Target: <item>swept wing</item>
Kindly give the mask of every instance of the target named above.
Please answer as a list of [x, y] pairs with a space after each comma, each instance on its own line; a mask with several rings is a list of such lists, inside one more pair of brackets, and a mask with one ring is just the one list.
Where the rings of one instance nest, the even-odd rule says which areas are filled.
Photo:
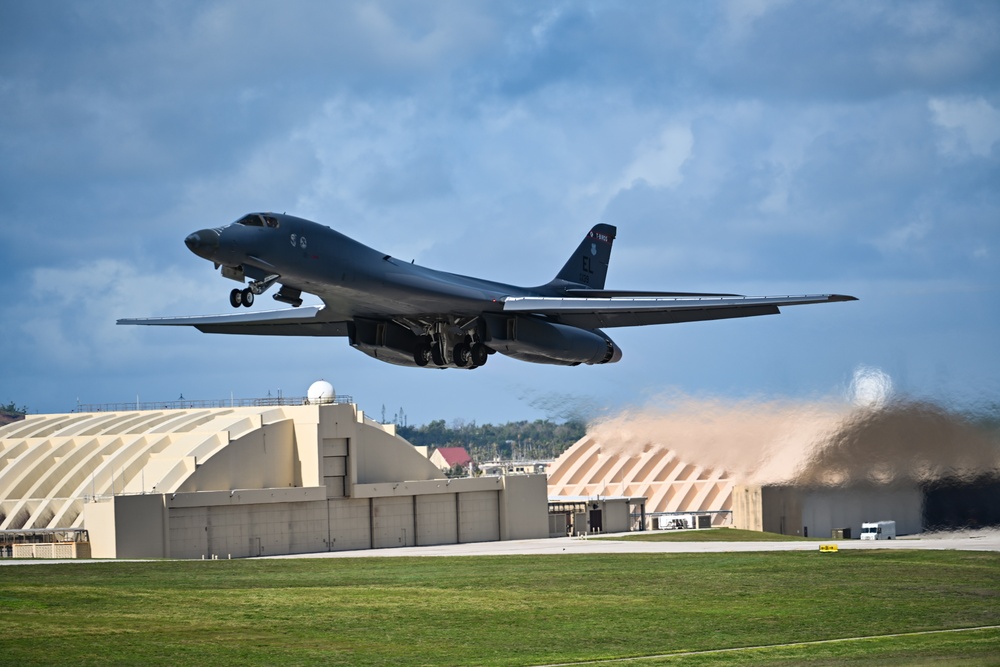
[[123, 325], [177, 326], [192, 326], [205, 333], [247, 334], [254, 335], [335, 336], [348, 336], [347, 322], [330, 320], [323, 318], [325, 306], [319, 305], [266, 311], [205, 316], [165, 317], [119, 319], [116, 324]]
[[778, 314], [781, 306], [857, 300], [853, 297], [835, 294], [787, 296], [762, 296], [758, 297], [734, 295], [642, 292], [637, 293], [577, 290], [583, 294], [597, 294], [595, 296], [549, 297], [539, 296], [511, 297], [504, 300], [504, 312], [533, 314], [545, 316], [564, 324], [587, 328], [604, 328], [712, 320], [773, 314]]

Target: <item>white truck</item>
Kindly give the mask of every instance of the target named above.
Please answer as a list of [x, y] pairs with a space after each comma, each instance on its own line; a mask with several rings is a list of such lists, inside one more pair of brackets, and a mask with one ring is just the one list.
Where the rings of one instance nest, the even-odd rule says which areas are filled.
[[862, 529], [860, 537], [861, 540], [891, 540], [896, 538], [896, 526], [895, 521], [887, 520], [882, 521], [868, 522], [862, 524]]

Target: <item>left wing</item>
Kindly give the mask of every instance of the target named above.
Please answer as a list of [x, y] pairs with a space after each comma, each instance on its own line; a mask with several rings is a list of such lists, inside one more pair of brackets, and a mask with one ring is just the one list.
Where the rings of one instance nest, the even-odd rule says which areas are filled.
[[316, 305], [267, 311], [204, 316], [140, 318], [136, 319], [119, 319], [116, 324], [123, 325], [179, 326], [192, 326], [205, 333], [265, 335], [324, 336], [348, 336], [347, 322], [343, 321], [333, 321], [323, 317], [324, 305]]
[[634, 293], [579, 290], [592, 296], [550, 297], [507, 297], [503, 305], [504, 312], [532, 313], [551, 317], [561, 323], [589, 329], [675, 323], [777, 314], [782, 306], [857, 300], [851, 296], [833, 294], [819, 295], [749, 297], [734, 295], [692, 294], [676, 294]]

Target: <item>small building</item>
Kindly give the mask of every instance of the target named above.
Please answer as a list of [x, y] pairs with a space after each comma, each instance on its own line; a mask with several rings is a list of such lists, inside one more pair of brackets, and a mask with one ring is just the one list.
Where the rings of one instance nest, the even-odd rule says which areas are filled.
[[439, 469], [446, 472], [456, 467], [468, 468], [472, 463], [472, 459], [468, 452], [462, 447], [441, 447], [434, 450], [429, 459]]
[[645, 514], [645, 497], [613, 496], [554, 496], [549, 498], [549, 537], [578, 536], [605, 533], [618, 533], [644, 529], [646, 519]]
[[546, 474], [552, 462], [551, 460], [494, 460], [492, 461], [482, 462], [478, 464], [479, 469], [486, 475], [507, 475], [530, 474]]

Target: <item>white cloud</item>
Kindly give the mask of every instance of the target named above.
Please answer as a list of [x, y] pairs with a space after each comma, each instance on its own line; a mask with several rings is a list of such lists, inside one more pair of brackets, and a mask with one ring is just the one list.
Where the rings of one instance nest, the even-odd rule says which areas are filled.
[[914, 246], [924, 240], [932, 231], [934, 227], [932, 220], [928, 216], [924, 215], [917, 219], [890, 229], [874, 241], [875, 246], [884, 252], [892, 253], [912, 250]]
[[149, 316], [153, 314], [168, 315], [197, 314], [197, 309], [209, 307], [210, 300], [215, 304], [214, 312], [220, 312], [224, 302], [223, 295], [199, 280], [196, 272], [172, 268], [154, 274], [141, 271], [137, 265], [117, 259], [99, 259], [90, 263], [69, 268], [37, 268], [33, 270], [26, 300], [13, 313], [23, 337], [21, 342], [26, 354], [74, 370], [120, 368], [148, 358], [149, 346], [139, 335], [145, 329], [115, 325], [118, 318]]
[[754, 24], [758, 19], [788, 3], [789, 0], [728, 0], [723, 8], [728, 36], [736, 40], [742, 39], [752, 32]]
[[543, 13], [532, 26], [530, 30], [535, 46], [540, 47], [545, 46], [549, 39], [549, 35], [553, 26], [560, 18], [564, 11], [563, 7], [557, 6]]
[[980, 96], [974, 99], [966, 98], [931, 98], [928, 104], [934, 121], [943, 131], [938, 145], [943, 154], [962, 157], [970, 154], [983, 157], [990, 156], [994, 146], [1000, 139], [1000, 111]]
[[656, 138], [642, 143], [637, 149], [635, 158], [626, 168], [617, 189], [627, 189], [638, 181], [643, 181], [654, 188], [668, 188], [677, 186], [683, 179], [681, 171], [683, 165], [690, 158], [694, 140], [690, 127], [682, 125], [670, 125], [663, 129]]

